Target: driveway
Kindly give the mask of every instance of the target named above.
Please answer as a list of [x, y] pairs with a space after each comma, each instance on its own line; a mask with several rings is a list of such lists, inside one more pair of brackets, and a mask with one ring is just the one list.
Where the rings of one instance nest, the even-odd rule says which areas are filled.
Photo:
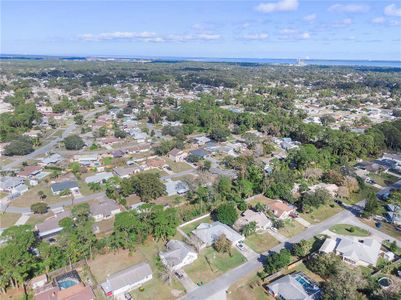
[[187, 274], [184, 270], [177, 271], [183, 275], [180, 279], [178, 276], [176, 276], [177, 278], [182, 284], [187, 292], [188, 293], [198, 288], [198, 287]]

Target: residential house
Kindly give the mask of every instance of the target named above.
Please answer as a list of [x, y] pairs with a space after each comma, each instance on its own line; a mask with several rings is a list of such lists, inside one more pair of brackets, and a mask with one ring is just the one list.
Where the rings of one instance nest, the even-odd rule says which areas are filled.
[[237, 232], [227, 225], [217, 221], [210, 224], [206, 223], [201, 223], [197, 228], [192, 231], [192, 234], [198, 238], [203, 244], [203, 247], [207, 246], [211, 246], [220, 236], [224, 234], [227, 239], [231, 241], [234, 246], [245, 239], [242, 235]]
[[112, 151], [111, 155], [112, 155], [113, 158], [120, 158], [124, 156], [125, 154], [125, 152], [119, 149], [118, 150]]
[[74, 161], [77, 161], [80, 165], [87, 166], [95, 167], [100, 166], [99, 157], [98, 159], [98, 154], [87, 154], [83, 155], [75, 155], [74, 157]]
[[265, 286], [266, 288], [271, 295], [277, 299], [288, 300], [317, 300], [321, 298], [321, 291], [317, 283], [312, 280], [303, 273], [301, 272], [296, 272], [284, 276], [280, 278], [275, 280], [271, 283]]
[[342, 257], [344, 261], [353, 265], [364, 266], [376, 266], [377, 261], [379, 256], [381, 245], [378, 241], [372, 238], [361, 239], [359, 238], [347, 238], [344, 237], [335, 239], [331, 238], [327, 238], [321, 247], [319, 251], [322, 253], [334, 253]]
[[55, 214], [47, 219], [41, 223], [35, 225], [35, 230], [37, 231], [40, 238], [47, 238], [55, 235], [62, 231], [62, 227], [59, 224], [60, 220], [71, 216], [71, 212], [69, 211], [62, 211], [62, 212]]
[[393, 190], [401, 190], [401, 180], [398, 181], [382, 189], [376, 194], [378, 198], [383, 200], [387, 200]]
[[137, 165], [133, 165], [135, 166], [127, 167], [119, 167], [113, 168], [113, 173], [117, 176], [121, 178], [128, 178], [134, 174], [139, 173], [142, 169]]
[[180, 195], [184, 194], [189, 191], [188, 183], [187, 185], [184, 181], [179, 181], [167, 180], [165, 183], [167, 195], [170, 196], [179, 194]]
[[199, 145], [197, 146], [202, 146], [211, 141], [211, 139], [205, 136], [198, 136], [200, 137], [195, 137], [193, 140], [194, 144]]
[[24, 180], [23, 179], [18, 177], [4, 176], [5, 177], [0, 177], [0, 189], [1, 191], [8, 192], [15, 196], [19, 196], [28, 191], [28, 186], [24, 184]]
[[148, 143], [143, 143], [136, 145], [126, 148], [125, 149], [126, 152], [130, 154], [134, 154], [146, 152], [150, 150], [151, 149], [151, 145]]
[[168, 153], [168, 155], [169, 159], [174, 160], [172, 161], [179, 162], [184, 161], [185, 157], [187, 157], [188, 154], [179, 149], [175, 148]]
[[293, 206], [283, 202], [284, 201], [278, 200], [272, 200], [267, 203], [266, 202], [267, 207], [275, 216], [276, 217], [281, 220], [289, 218], [291, 215], [296, 214], [296, 207]]
[[104, 199], [98, 200], [90, 204], [90, 210], [91, 214], [95, 221], [95, 222], [99, 222], [103, 220], [112, 218], [116, 214], [121, 212], [121, 210], [120, 206], [116, 204], [113, 200], [106, 198], [102, 198]]
[[79, 186], [77, 182], [78, 181], [71, 180], [67, 180], [65, 181], [54, 183], [51, 186], [51, 190], [54, 195], [59, 195], [62, 191], [69, 190], [73, 193], [75, 193], [79, 192]]
[[383, 159], [385, 159], [390, 160], [395, 162], [397, 166], [401, 167], [401, 154], [397, 153], [398, 154], [393, 154], [385, 153], [382, 158]]
[[190, 264], [195, 261], [198, 257], [198, 255], [194, 249], [182, 241], [176, 240], [170, 240], [166, 245], [167, 251], [163, 252], [160, 252], [159, 256], [164, 265], [173, 270], [178, 270], [182, 268], [186, 265]]
[[113, 296], [117, 297], [129, 291], [139, 287], [146, 282], [152, 280], [152, 272], [151, 267], [145, 262], [132, 266], [126, 269], [108, 276], [107, 275], [106, 281], [101, 284], [101, 288], [102, 288], [106, 296]]
[[92, 176], [89, 176], [85, 178], [85, 181], [87, 184], [92, 183], [102, 183], [106, 182], [106, 181], [114, 176], [112, 172], [100, 172], [102, 173], [98, 173]]
[[387, 212], [386, 213], [386, 219], [391, 223], [397, 225], [401, 225], [401, 207], [397, 205], [391, 204], [386, 205], [386, 207]]
[[268, 229], [272, 227], [272, 221], [266, 217], [266, 215], [262, 212], [258, 212], [248, 209], [242, 213], [240, 217], [236, 222], [234, 226], [236, 229], [240, 231], [246, 225], [252, 222], [256, 222], [256, 230], [259, 231], [263, 231]]
[[37, 166], [33, 165], [31, 166], [27, 166], [21, 171], [17, 174], [17, 176], [25, 179], [31, 178], [37, 175], [41, 172], [42, 168], [41, 166]]
[[335, 184], [320, 183], [309, 187], [309, 191], [311, 192], [315, 192], [316, 190], [323, 189], [327, 191], [332, 197], [334, 197], [336, 196], [339, 189], [339, 187]]
[[48, 281], [48, 278], [46, 274], [42, 274], [42, 275], [37, 276], [31, 279], [29, 283], [32, 289], [35, 289], [43, 287]]
[[46, 166], [51, 164], [55, 164], [63, 160], [63, 157], [59, 154], [56, 153], [49, 156], [45, 157], [41, 159], [41, 164]]
[[150, 158], [152, 159], [148, 159], [146, 162], [147, 169], [157, 168], [161, 168], [162, 167], [166, 164], [164, 160], [160, 158]]
[[189, 155], [197, 157], [200, 159], [204, 159], [210, 154], [205, 150], [200, 148], [200, 149], [193, 150], [189, 152]]

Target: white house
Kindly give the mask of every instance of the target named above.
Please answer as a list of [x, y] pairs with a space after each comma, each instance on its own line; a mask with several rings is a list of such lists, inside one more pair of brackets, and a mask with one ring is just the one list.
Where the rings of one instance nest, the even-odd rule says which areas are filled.
[[227, 239], [231, 241], [232, 245], [235, 245], [242, 241], [246, 238], [228, 226], [220, 222], [217, 221], [210, 224], [206, 223], [202, 223], [194, 230], [191, 232], [203, 243], [203, 247], [207, 246], [211, 246], [220, 236], [224, 234]]
[[122, 294], [129, 291], [139, 287], [146, 282], [152, 280], [152, 271], [150, 266], [146, 263], [141, 263], [136, 265], [135, 265], [114, 274], [107, 276], [106, 281], [101, 284], [101, 286], [105, 294], [110, 297], [113, 296], [117, 297]]
[[85, 178], [85, 181], [87, 184], [92, 183], [102, 183], [113, 177], [113, 173], [111, 172], [100, 172], [102, 173], [98, 173], [92, 176], [87, 176], [89, 177]]
[[159, 256], [164, 265], [168, 267], [173, 270], [177, 270], [180, 269], [186, 265], [190, 264], [198, 258], [198, 254], [188, 245], [185, 242], [177, 240], [171, 240], [166, 244], [167, 252], [160, 252]]
[[186, 158], [188, 154], [184, 152], [183, 151], [176, 148], [173, 148], [168, 154], [170, 159], [176, 162], [182, 162]]
[[342, 257], [343, 260], [348, 263], [353, 265], [364, 266], [376, 266], [377, 260], [379, 256], [381, 245], [377, 240], [370, 238], [365, 239], [351, 238], [338, 238], [334, 239], [330, 238], [327, 238], [321, 247], [319, 251], [322, 253], [334, 253]]
[[102, 199], [90, 204], [90, 208], [91, 214], [95, 221], [96, 222], [100, 222], [100, 221], [112, 218], [114, 215], [121, 212], [121, 209], [113, 200], [105, 198], [106, 199]]

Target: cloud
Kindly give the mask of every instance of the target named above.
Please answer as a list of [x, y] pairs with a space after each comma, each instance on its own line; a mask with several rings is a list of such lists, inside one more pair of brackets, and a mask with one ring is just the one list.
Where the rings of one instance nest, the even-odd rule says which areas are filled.
[[308, 22], [312, 22], [316, 20], [317, 16], [316, 14], [312, 14], [308, 15], [304, 17], [303, 18], [304, 21]]
[[310, 39], [310, 37], [311, 37], [309, 32], [305, 32], [301, 34], [300, 37], [302, 39]]
[[268, 34], [263, 32], [263, 33], [248, 34], [241, 36], [241, 39], [247, 40], [258, 41], [267, 40], [269, 36]]
[[352, 25], [353, 21], [351, 18], [344, 18], [344, 19], [337, 21], [331, 26], [335, 27], [344, 27]]
[[374, 24], [384, 24], [386, 20], [385, 19], [384, 17], [376, 17], [374, 18], [370, 21]]
[[298, 0], [280, 0], [277, 2], [260, 3], [256, 8], [257, 11], [264, 13], [280, 12], [287, 11], [294, 11], [298, 9], [299, 4]]
[[138, 41], [149, 42], [176, 42], [199, 41], [210, 41], [219, 40], [222, 38], [221, 35], [207, 32], [194, 34], [172, 34], [163, 36], [157, 34], [153, 32], [110, 32], [108, 33], [92, 34], [88, 33], [84, 34], [78, 36], [79, 39], [86, 41], [99, 41], [122, 40]]
[[401, 26], [401, 21], [397, 20], [391, 20], [390, 23], [391, 26]]
[[399, 8], [394, 4], [390, 4], [384, 8], [384, 14], [388, 16], [392, 16], [401, 17], [401, 7]]
[[280, 39], [285, 40], [306, 40], [311, 38], [311, 36], [309, 32], [302, 32], [299, 30], [295, 28], [284, 28], [279, 30], [280, 38]]
[[328, 11], [332, 12], [345, 13], [364, 13], [368, 11], [369, 11], [370, 7], [366, 5], [360, 4], [334, 4], [328, 8]]

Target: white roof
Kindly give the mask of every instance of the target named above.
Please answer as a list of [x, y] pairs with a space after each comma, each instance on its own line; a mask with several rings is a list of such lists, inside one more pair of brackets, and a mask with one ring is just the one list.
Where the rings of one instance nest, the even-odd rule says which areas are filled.
[[191, 253], [192, 253], [197, 256], [197, 253], [188, 245], [185, 242], [177, 240], [171, 240], [167, 243], [166, 248], [167, 246], [167, 251], [165, 252], [160, 252], [160, 257], [166, 262], [169, 267], [174, 267], [182, 263], [187, 256]]
[[217, 221], [211, 224], [205, 223], [201, 223], [196, 229], [191, 232], [200, 239], [200, 240], [208, 245], [213, 244], [223, 233], [234, 245], [240, 241], [244, 240], [244, 237], [234, 230], [228, 226]]
[[237, 226], [241, 227], [251, 222], [256, 222], [258, 228], [259, 227], [268, 227], [272, 225], [272, 224], [271, 220], [267, 218], [265, 214], [262, 212], [256, 212], [252, 210], [249, 209], [244, 212], [243, 212], [241, 217], [237, 220], [236, 225]]
[[101, 172], [89, 177], [85, 178], [85, 182], [88, 183], [98, 183], [108, 179], [112, 177], [113, 177], [113, 173], [109, 172]]

